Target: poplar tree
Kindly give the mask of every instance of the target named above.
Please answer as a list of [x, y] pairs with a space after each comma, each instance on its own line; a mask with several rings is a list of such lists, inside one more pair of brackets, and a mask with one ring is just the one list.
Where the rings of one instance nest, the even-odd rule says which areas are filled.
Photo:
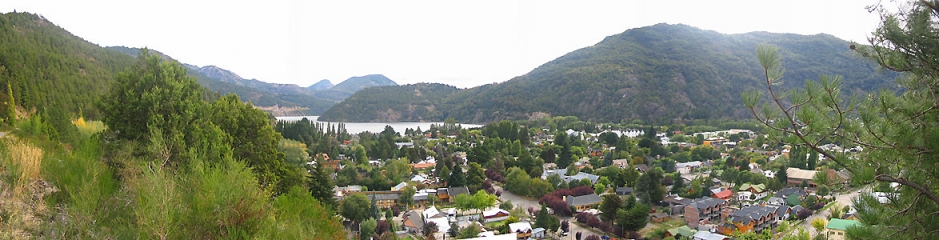
[[[841, 96], [842, 77], [821, 75], [818, 81], [807, 81], [804, 88], [785, 91], [778, 86], [783, 76], [780, 53], [772, 46], [757, 47], [757, 55], [765, 75], [763, 92], [747, 92], [742, 95], [744, 102], [756, 118], [768, 127], [772, 139], [804, 146], [847, 170], [855, 184], [872, 184], [880, 182], [895, 182], [901, 185], [899, 192], [884, 204], [867, 194], [853, 200], [860, 222], [865, 226], [848, 228], [847, 235], [848, 239], [936, 239], [939, 235], [939, 171], [939, 109], [939, 60], [939, 7], [935, 1], [917, 1], [888, 7], [878, 4], [868, 8], [881, 15], [881, 24], [869, 39], [871, 45], [867, 46], [853, 43], [848, 47], [886, 69], [902, 73], [897, 80], [898, 89], [890, 89], [851, 98]], [[844, 151], [824, 150], [819, 146], [824, 142], [837, 142], [842, 144], [862, 146], [865, 150], [851, 157]]]

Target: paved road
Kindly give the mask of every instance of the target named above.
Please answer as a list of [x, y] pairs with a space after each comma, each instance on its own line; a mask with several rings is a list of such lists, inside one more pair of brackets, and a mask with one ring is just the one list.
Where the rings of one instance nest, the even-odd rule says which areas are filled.
[[[540, 204], [535, 200], [530, 200], [512, 193], [504, 190], [498, 186], [493, 187], [498, 191], [503, 191], [499, 201], [503, 201], [510, 200], [514, 204], [516, 208], [521, 208], [527, 210], [530, 206], [536, 209], [540, 209]], [[582, 227], [578, 225], [573, 217], [558, 216], [561, 221], [566, 220], [570, 222], [570, 235], [561, 239], [573, 239], [574, 234], [577, 232], [583, 232], [583, 237], [585, 238], [591, 234], [595, 234], [599, 236], [607, 235], [603, 233], [587, 227]]]
[[[830, 213], [830, 210], [826, 209], [825, 211], [818, 212], [812, 215], [805, 220], [800, 226], [807, 230], [812, 237], [819, 235], [811, 224], [812, 221], [819, 218], [823, 218], [827, 219], [827, 217]], [[846, 193], [838, 194], [836, 197], [836, 202], [842, 206], [853, 206], [852, 199], [859, 195], [858, 191], [853, 190]], [[864, 187], [862, 191], [868, 191], [871, 189], [868, 187]], [[840, 216], [836, 216], [836, 218], [840, 218]]]

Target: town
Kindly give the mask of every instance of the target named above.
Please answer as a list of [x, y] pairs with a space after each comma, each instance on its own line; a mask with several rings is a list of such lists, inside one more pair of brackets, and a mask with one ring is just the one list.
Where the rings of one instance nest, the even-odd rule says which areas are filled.
[[[478, 129], [464, 129], [451, 121], [427, 130], [407, 129], [401, 134], [388, 127], [381, 133], [346, 134], [332, 126], [314, 125], [311, 129], [320, 129], [324, 139], [315, 146], [334, 145], [316, 151], [333, 153], [303, 158], [313, 174], [326, 174], [330, 196], [316, 196], [337, 204], [350, 238], [369, 239], [754, 239], [843, 239], [847, 228], [858, 224], [851, 199], [863, 195], [886, 202], [898, 186], [889, 184], [867, 187], [854, 183], [844, 169], [807, 148], [772, 140], [754, 124], [724, 124], [726, 129], [703, 125], [650, 126], [636, 123], [599, 125], [568, 117], [549, 117], [541, 120], [513, 122], [495, 122]], [[826, 144], [824, 150], [843, 153], [847, 157], [863, 151], [863, 147]], [[285, 129], [313, 123], [302, 121], [278, 124], [287, 139], [295, 135]]]

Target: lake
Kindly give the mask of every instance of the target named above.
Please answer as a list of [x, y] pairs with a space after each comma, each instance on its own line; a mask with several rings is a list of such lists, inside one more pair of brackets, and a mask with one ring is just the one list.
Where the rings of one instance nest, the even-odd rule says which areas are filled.
[[[442, 125], [444, 122], [402, 122], [380, 123], [361, 123], [345, 122], [345, 127], [348, 133], [355, 134], [367, 131], [374, 133], [378, 133], [384, 130], [385, 126], [391, 126], [396, 132], [403, 133], [407, 128], [416, 129], [419, 127], [423, 131], [430, 129], [430, 125], [433, 124]], [[318, 116], [285, 116], [283, 117], [275, 117], [279, 120], [292, 121], [298, 121], [305, 118], [318, 123]], [[484, 125], [472, 124], [460, 124], [464, 128], [474, 128], [481, 127]], [[337, 124], [339, 122], [320, 122], [322, 123]]]

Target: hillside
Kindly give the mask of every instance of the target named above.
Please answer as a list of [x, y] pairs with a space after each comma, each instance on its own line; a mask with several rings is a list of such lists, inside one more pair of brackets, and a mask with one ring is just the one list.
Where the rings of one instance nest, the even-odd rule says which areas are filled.
[[4, 103], [8, 99], [6, 85], [10, 84], [14, 99], [18, 105], [30, 110], [55, 105], [71, 113], [81, 113], [90, 118], [96, 118], [100, 114], [93, 106], [97, 96], [105, 92], [113, 81], [116, 73], [125, 69], [134, 63], [134, 58], [116, 51], [106, 49], [75, 36], [38, 15], [22, 13], [0, 13], [0, 85], [3, 89], [0, 98]]
[[419, 101], [434, 103], [436, 110], [427, 114], [436, 118], [412, 115], [395, 101], [378, 101], [402, 97], [391, 95], [354, 96], [349, 98], [370, 98], [371, 106], [372, 111], [351, 115], [339, 115], [339, 106], [345, 109], [362, 109], [367, 107], [344, 102], [323, 114], [320, 119], [335, 121], [382, 121], [381, 116], [399, 115], [402, 121], [440, 121], [449, 116], [461, 122], [483, 123], [505, 119], [526, 119], [533, 113], [542, 112], [554, 115], [572, 115], [588, 121], [614, 122], [638, 120], [662, 123], [677, 120], [712, 119], [741, 119], [749, 117], [740, 99], [740, 93], [746, 90], [760, 89], [762, 74], [755, 53], [756, 46], [763, 43], [780, 47], [786, 72], [783, 87], [788, 88], [802, 85], [806, 79], [816, 79], [822, 74], [845, 76], [844, 92], [859, 93], [889, 86], [896, 74], [878, 72], [876, 66], [864, 59], [852, 55], [847, 42], [826, 34], [812, 36], [758, 32], [728, 35], [683, 25], [658, 24], [653, 26], [628, 30], [623, 33], [607, 37], [597, 44], [574, 51], [542, 65], [526, 74], [498, 84], [491, 84], [458, 91], [443, 98], [430, 98], [438, 95], [427, 95]]
[[[445, 98], [459, 90], [455, 87], [436, 83], [422, 83], [398, 86], [387, 86], [366, 88], [362, 90], [326, 111], [322, 114], [341, 119], [351, 119], [357, 116], [368, 116], [372, 121], [383, 122], [416, 121], [429, 121], [444, 118], [440, 114], [440, 102], [431, 100]], [[395, 96], [383, 99], [370, 97], [372, 96]], [[380, 106], [395, 106], [392, 108], [377, 108]]]
[[314, 90], [324, 90], [332, 88], [335, 85], [331, 83], [332, 82], [327, 79], [324, 79], [308, 87], [308, 89]]

